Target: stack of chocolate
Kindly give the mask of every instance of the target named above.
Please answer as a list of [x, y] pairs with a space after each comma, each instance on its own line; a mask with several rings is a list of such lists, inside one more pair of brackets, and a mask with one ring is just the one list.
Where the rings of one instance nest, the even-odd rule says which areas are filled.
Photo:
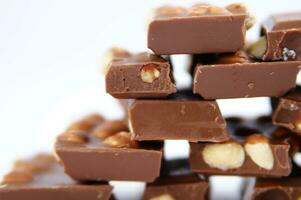
[[[154, 52], [133, 53], [121, 48], [112, 48], [107, 52], [105, 66], [106, 91], [119, 100], [126, 113], [125, 118], [118, 120], [108, 120], [97, 114], [93, 114], [71, 124], [57, 139], [55, 146], [55, 160], [53, 156], [40, 154], [30, 159], [17, 161], [11, 172], [4, 176], [0, 190], [0, 200], [28, 199], [35, 200], [41, 199], [78, 200], [82, 199], [103, 200], [114, 198], [108, 181], [141, 181], [147, 183], [142, 200], [193, 200], [210, 198], [208, 178], [212, 175], [254, 176], [257, 180], [246, 185], [242, 198], [259, 200], [276, 199], [301, 199], [301, 178], [297, 164], [292, 164], [293, 155], [299, 151], [301, 130], [301, 92], [295, 91], [297, 74], [301, 65], [301, 15], [297, 13], [284, 14], [271, 16], [262, 26], [261, 37], [252, 45], [245, 45], [245, 33], [256, 21], [243, 4], [232, 4], [225, 7], [221, 7], [205, 4], [196, 4], [189, 8], [166, 6], [156, 9], [148, 24], [148, 48]], [[245, 119], [235, 116], [224, 119], [215, 99], [236, 98], [248, 97], [274, 97], [276, 104], [273, 116], [261, 116], [255, 119]], [[190, 54], [192, 59], [191, 66], [186, 71], [192, 75], [193, 82], [190, 88], [182, 90], [177, 89], [173, 74], [173, 68], [170, 56], [174, 54]], [[188, 140], [190, 145], [190, 158], [168, 160], [163, 156], [164, 140]]]

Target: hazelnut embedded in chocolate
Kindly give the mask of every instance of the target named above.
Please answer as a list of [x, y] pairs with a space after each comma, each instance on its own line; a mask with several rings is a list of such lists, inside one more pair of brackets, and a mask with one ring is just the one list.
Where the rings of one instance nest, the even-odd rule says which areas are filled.
[[135, 142], [137, 141], [131, 139], [131, 134], [128, 132], [123, 131], [111, 136], [106, 138], [103, 142], [105, 144], [109, 146], [120, 148], [138, 148], [138, 142]]
[[270, 146], [268, 138], [267, 138], [261, 134], [254, 134], [246, 138], [244, 147], [247, 154], [252, 160], [255, 164], [264, 169], [269, 170], [273, 169], [274, 163], [274, 158], [272, 150]]
[[143, 82], [148, 83], [153, 83], [158, 77], [159, 79], [160, 74], [160, 70], [157, 65], [153, 63], [149, 63], [149, 64], [143, 66], [140, 73], [141, 78]]

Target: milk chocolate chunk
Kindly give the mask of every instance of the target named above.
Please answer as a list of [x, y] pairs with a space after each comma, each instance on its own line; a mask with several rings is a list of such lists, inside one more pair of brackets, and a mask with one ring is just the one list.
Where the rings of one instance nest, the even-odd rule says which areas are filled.
[[0, 200], [53, 200], [53, 199], [60, 200], [80, 200], [84, 199], [95, 200], [109, 200], [112, 192], [112, 187], [105, 182], [94, 182], [93, 184], [87, 183], [79, 183], [73, 180], [63, 172], [63, 168], [59, 165], [51, 155], [45, 154], [40, 154], [30, 159], [17, 161], [14, 166], [11, 172], [10, 172], [4, 176], [0, 185]]
[[177, 160], [165, 161], [163, 164], [163, 169], [161, 174], [159, 178], [157, 178], [155, 182], [147, 184], [142, 200], [194, 200], [196, 199], [203, 200], [207, 199], [209, 185], [207, 180], [191, 172], [190, 170], [188, 161], [185, 159], [175, 159]]
[[232, 139], [226, 142], [220, 143], [190, 143], [190, 163], [192, 171], [198, 173], [212, 175], [212, 174], [227, 175], [252, 176], [267, 177], [275, 177], [288, 176], [291, 170], [290, 149], [290, 144], [287, 138], [282, 138], [274, 136], [273, 134], [275, 127], [272, 126], [271, 122], [267, 122], [259, 120], [254, 121], [246, 121], [240, 122], [236, 121], [228, 122], [232, 135]]
[[193, 83], [193, 92], [200, 95], [206, 99], [240, 98], [247, 97], [258, 97], [267, 96], [278, 97], [283, 95], [292, 89], [296, 87], [296, 78], [301, 62], [297, 61], [281, 62], [258, 62], [251, 59], [244, 51], [240, 51], [233, 54], [217, 54], [204, 56], [200, 55], [199, 60], [195, 67]]
[[109, 66], [105, 79], [106, 79], [106, 92], [117, 98], [136, 98], [165, 97], [172, 93], [176, 92], [176, 87], [172, 75], [172, 70], [169, 61], [159, 56], [148, 53], [140, 53], [123, 58], [113, 59]]
[[58, 136], [55, 146], [55, 151], [64, 167], [66, 173], [76, 180], [84, 181], [109, 180], [145, 181], [150, 182], [159, 176], [161, 162], [163, 143], [161, 142], [139, 142], [132, 140], [131, 135], [121, 122], [123, 121], [110, 121], [106, 120], [94, 125], [89, 131], [69, 130]]
[[297, 90], [289, 93], [285, 96], [281, 97], [273, 114], [273, 123], [280, 126], [285, 127], [289, 129], [299, 135], [301, 135], [301, 93], [300, 89], [298, 92]]
[[216, 101], [206, 101], [197, 96], [192, 94], [190, 90], [184, 92], [180, 92], [175, 95], [173, 95], [167, 99], [157, 100], [133, 100], [130, 104], [128, 109], [129, 111], [129, 122], [131, 131], [135, 140], [151, 140], [180, 139], [188, 140], [192, 142], [203, 141], [218, 142], [225, 141], [229, 139], [225, 121], [222, 116]]
[[109, 49], [105, 52], [105, 53], [102, 59], [102, 64], [101, 69], [104, 75], [105, 74], [106, 74], [108, 70], [110, 65], [109, 65], [112, 60], [114, 60], [123, 59], [131, 56], [132, 54], [127, 50], [121, 47], [113, 47]]
[[166, 6], [156, 9], [151, 20], [150, 21], [148, 29], [148, 46], [156, 55], [183, 54], [212, 53], [229, 52], [235, 52], [243, 47], [245, 42], [245, 36], [246, 28], [251, 26], [249, 14], [246, 8], [240, 4], [232, 5], [225, 8], [215, 6], [206, 4], [197, 4], [189, 8], [170, 6]]
[[300, 12], [296, 13], [286, 13], [273, 15], [268, 18], [262, 26], [262, 37], [249, 48], [250, 53], [255, 57], [266, 61], [277, 60], [301, 60], [301, 49], [300, 45], [301, 41], [301, 13]]

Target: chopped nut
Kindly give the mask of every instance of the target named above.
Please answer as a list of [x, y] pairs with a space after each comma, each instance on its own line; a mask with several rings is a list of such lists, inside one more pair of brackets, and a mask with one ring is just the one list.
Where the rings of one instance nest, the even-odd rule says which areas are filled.
[[267, 170], [271, 170], [273, 168], [274, 164], [274, 159], [271, 147], [270, 148], [269, 140], [264, 136], [260, 134], [255, 134], [248, 137], [245, 142], [245, 148], [247, 155], [249, 155], [253, 162], [255, 162], [258, 166]]
[[55, 160], [54, 156], [49, 154], [44, 154], [42, 153], [37, 155], [32, 159], [40, 162], [48, 163], [50, 164], [55, 162]]
[[117, 132], [126, 131], [128, 130], [128, 128], [126, 124], [123, 120], [109, 120], [111, 121], [106, 121], [97, 126], [92, 132], [92, 134], [100, 138], [105, 138], [113, 135], [117, 133]]
[[249, 13], [247, 6], [243, 3], [233, 3], [235, 4], [231, 4], [226, 7], [226, 9], [230, 11], [231, 13], [238, 14], [245, 14], [247, 15], [246, 22], [246, 29], [249, 29], [255, 24], [256, 20], [255, 16]]
[[215, 6], [209, 6], [208, 10], [208, 14], [217, 15], [225, 14], [229, 14], [230, 12], [226, 9], [221, 7]]
[[163, 195], [157, 196], [150, 198], [150, 200], [176, 200], [169, 194], [161, 194]]
[[142, 81], [148, 83], [153, 83], [158, 77], [159, 79], [160, 73], [160, 71], [158, 65], [151, 63], [148, 64], [143, 66], [140, 73]]
[[209, 166], [217, 168], [222, 170], [226, 170], [238, 168], [242, 166], [243, 164], [245, 159], [245, 155], [243, 147], [239, 144], [234, 142], [226, 142], [228, 143], [207, 144], [204, 148], [202, 152], [202, 155], [204, 160]]
[[124, 148], [136, 148], [138, 147], [138, 143], [134, 140], [131, 139], [131, 134], [128, 132], [123, 131], [111, 136], [106, 138], [103, 142], [105, 144], [113, 147]]
[[19, 160], [15, 162], [13, 168], [16, 171], [22, 171], [35, 173], [40, 172], [46, 169], [48, 165], [44, 164], [46, 163], [42, 163], [32, 160], [33, 161], [27, 160]]
[[68, 142], [80, 144], [83, 144], [89, 141], [89, 139], [86, 132], [80, 131], [74, 131], [76, 130], [72, 131], [73, 130], [69, 131], [68, 131], [62, 134], [58, 137], [58, 140], [64, 142]]
[[7, 174], [3, 177], [2, 184], [14, 184], [23, 183], [27, 183], [33, 180], [33, 176], [30, 172], [20, 171], [13, 171]]
[[265, 37], [261, 37], [258, 41], [253, 44], [249, 46], [248, 51], [251, 55], [258, 59], [261, 59], [264, 55], [267, 49], [267, 42]]
[[189, 15], [193, 16], [197, 16], [207, 14], [209, 6], [208, 4], [195, 4], [197, 5], [193, 5], [189, 10]]
[[160, 16], [169, 17], [180, 16], [184, 15], [188, 12], [187, 11], [186, 9], [182, 7], [170, 6], [164, 6], [160, 7], [155, 10], [155, 14], [153, 15]]
[[93, 114], [86, 117], [79, 121], [72, 124], [71, 125], [67, 130], [89, 131], [95, 127], [99, 123], [104, 121], [104, 118], [97, 114]]

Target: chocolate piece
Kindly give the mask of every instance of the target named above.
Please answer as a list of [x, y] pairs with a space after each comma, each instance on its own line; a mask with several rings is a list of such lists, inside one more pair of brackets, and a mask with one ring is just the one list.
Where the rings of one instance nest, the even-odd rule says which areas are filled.
[[164, 162], [161, 176], [153, 183], [147, 184], [142, 200], [193, 200], [198, 199], [203, 200], [207, 199], [207, 194], [209, 185], [207, 180], [198, 176], [197, 174], [194, 174], [190, 172], [188, 161], [184, 159], [176, 159], [178, 160], [166, 161]]
[[258, 40], [257, 42], [250, 46], [249, 50], [255, 57], [266, 61], [277, 60], [301, 60], [301, 49], [300, 45], [301, 41], [301, 13], [300, 12], [296, 13], [288, 13], [273, 15], [268, 18], [265, 22], [262, 27], [262, 33], [263, 37]]
[[301, 90], [297, 90], [292, 92], [291, 92], [285, 96], [280, 98], [280, 100], [273, 114], [273, 123], [276, 125], [282, 126], [287, 128], [301, 136]]
[[289, 151], [290, 147], [289, 142], [286, 138], [280, 138], [273, 135], [275, 128], [268, 120], [255, 120], [257, 121], [234, 122], [228, 122], [232, 135], [232, 139], [223, 143], [190, 143], [190, 163], [192, 171], [203, 174], [228, 175], [253, 176], [275, 177], [288, 176], [291, 170], [291, 164]]
[[296, 166], [294, 166], [294, 172], [288, 177], [283, 178], [279, 179], [267, 178], [259, 178], [254, 182], [255, 181], [250, 181], [244, 194], [244, 199], [257, 200], [299, 200], [301, 197], [301, 179], [300, 172], [295, 173], [295, 171], [299, 171], [301, 169]]
[[102, 70], [103, 74], [106, 74], [109, 68], [109, 65], [112, 61], [113, 60], [123, 59], [131, 56], [132, 54], [130, 52], [123, 48], [119, 47], [113, 47], [109, 49], [105, 52], [105, 53], [103, 57], [102, 64]]
[[193, 92], [200, 95], [206, 99], [238, 98], [246, 97], [250, 97], [273, 96], [278, 97], [283, 95], [296, 86], [296, 78], [301, 62], [296, 61], [284, 62], [257, 62], [248, 57], [244, 52], [240, 51], [234, 54], [225, 54], [200, 57], [200, 63], [196, 65], [194, 75], [193, 88]]
[[136, 98], [159, 97], [165, 97], [170, 94], [176, 92], [176, 87], [173, 80], [172, 75], [172, 70], [170, 65], [168, 61], [162, 57], [147, 53], [140, 53], [123, 58], [113, 59], [106, 74], [106, 91], [113, 96], [117, 98]]
[[69, 129], [58, 137], [55, 146], [56, 153], [64, 167], [66, 173], [75, 179], [83, 181], [92, 180], [116, 180], [139, 181], [144, 181], [151, 182], [159, 175], [161, 162], [163, 144], [160, 142], [137, 142], [131, 139], [131, 134], [125, 130], [125, 126], [122, 121], [104, 121], [97, 124], [89, 131], [82, 131], [75, 129]]
[[226, 8], [223, 8], [206, 4], [197, 4], [188, 9], [182, 7], [166, 6], [156, 9], [148, 28], [148, 48], [154, 51], [156, 55], [183, 54], [212, 53], [229, 52], [235, 52], [243, 47], [245, 42], [245, 36], [246, 26], [251, 26], [249, 14], [245, 7], [241, 4], [230, 5]]
[[87, 184], [78, 183], [73, 180], [63, 173], [63, 169], [59, 164], [55, 162], [54, 157], [48, 155], [40, 154], [29, 160], [20, 160], [16, 162], [12, 171], [3, 177], [3, 181], [0, 186], [0, 200], [53, 200], [81, 200], [85, 199], [94, 200], [106, 200], [110, 199], [112, 188], [113, 187], [104, 182], [96, 182], [92, 184], [86, 183]]
[[221, 114], [216, 101], [209, 101], [203, 100], [199, 97], [188, 92], [181, 92], [172, 96], [168, 99], [160, 100], [134, 100], [129, 106], [129, 120], [131, 131], [133, 134], [135, 140], [154, 140], [177, 139], [181, 139], [188, 140], [192, 142], [202, 141], [219, 142], [229, 140], [227, 129], [226, 131], [226, 124]]

